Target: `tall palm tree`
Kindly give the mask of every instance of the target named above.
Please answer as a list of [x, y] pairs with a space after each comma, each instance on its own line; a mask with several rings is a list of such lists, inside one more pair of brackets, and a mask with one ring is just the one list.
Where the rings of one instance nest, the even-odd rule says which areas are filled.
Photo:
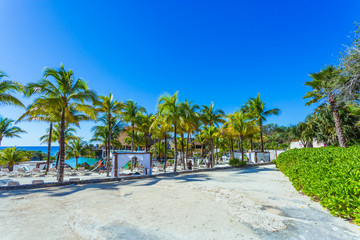
[[266, 117], [273, 115], [278, 115], [281, 111], [277, 108], [267, 110], [265, 106], [266, 104], [261, 100], [260, 95], [259, 93], [256, 98], [252, 98], [248, 101], [247, 106], [244, 107], [243, 111], [245, 111], [252, 116], [257, 124], [259, 125], [260, 131], [261, 150], [262, 152], [264, 151], [263, 138], [263, 131], [262, 126], [263, 128], [263, 124], [266, 120]]
[[139, 113], [145, 113], [146, 111], [147, 110], [136, 103], [136, 102], [132, 100], [128, 100], [122, 104], [121, 114], [123, 121], [129, 123], [132, 131], [132, 140], [133, 138], [132, 145], [132, 151], [135, 151], [134, 139], [135, 135], [135, 127], [138, 120]]
[[46, 174], [48, 173], [50, 164], [51, 147], [52, 139], [52, 134], [53, 126], [54, 122], [58, 122], [60, 119], [60, 109], [57, 109], [58, 105], [51, 106], [47, 105], [47, 102], [43, 101], [43, 98], [37, 98], [32, 104], [28, 106], [26, 111], [17, 121], [17, 122], [25, 120], [26, 121], [34, 121], [34, 120], [47, 122], [50, 124], [48, 138], [48, 152], [47, 161]]
[[23, 151], [16, 149], [16, 147], [11, 147], [13, 148], [7, 148], [0, 151], [0, 164], [3, 165], [9, 166], [9, 170], [12, 171], [13, 171], [13, 165], [15, 165], [17, 163], [28, 160], [28, 158], [26, 158], [26, 156]]
[[181, 112], [179, 104], [178, 92], [175, 92], [172, 96], [166, 93], [161, 96], [160, 97], [158, 101], [158, 111], [165, 119], [165, 121], [170, 123], [173, 125], [174, 135], [174, 172], [176, 172], [177, 164], [177, 129]]
[[142, 132], [144, 135], [145, 147], [145, 151], [147, 154], [148, 150], [150, 137], [150, 130], [153, 120], [153, 116], [152, 114], [140, 113], [139, 112], [137, 120], [138, 119], [137, 127], [138, 131]]
[[12, 138], [16, 137], [19, 138], [21, 133], [25, 133], [27, 132], [18, 127], [12, 126], [12, 125], [14, 122], [14, 120], [9, 119], [0, 117], [0, 146], [3, 139], [4, 138]]
[[94, 103], [97, 97], [94, 91], [90, 90], [84, 80], [80, 79], [75, 80], [73, 70], [65, 71], [62, 63], [59, 69], [47, 68], [44, 71], [44, 79], [43, 79], [36, 83], [29, 83], [26, 87], [26, 96], [30, 96], [36, 93], [47, 96], [44, 100], [50, 104], [48, 105], [57, 104], [61, 110], [60, 127], [60, 161], [58, 179], [59, 182], [63, 182], [64, 178], [65, 144], [64, 133], [66, 124], [67, 114], [69, 118], [73, 118], [72, 113], [70, 109], [73, 108], [83, 113], [90, 119], [95, 119], [96, 115], [93, 106], [86, 103]]
[[215, 167], [214, 166], [214, 138], [217, 138], [220, 134], [219, 129], [214, 126], [205, 126], [201, 132], [201, 134], [204, 138], [208, 139], [210, 143], [211, 155], [211, 159], [210, 164], [211, 162], [211, 168]]
[[70, 142], [68, 147], [66, 150], [66, 158], [68, 159], [75, 158], [76, 160], [76, 168], [78, 165], [78, 159], [81, 157], [89, 157], [93, 156], [93, 153], [91, 147], [85, 143], [82, 139], [78, 138], [71, 141]]
[[214, 109], [214, 105], [212, 101], [210, 105], [210, 106], [203, 105], [201, 111], [201, 115], [200, 117], [205, 126], [214, 126], [219, 127], [219, 123], [223, 123], [225, 122], [223, 118], [225, 115], [225, 113], [220, 109]]
[[0, 71], [0, 104], [11, 105], [17, 106], [25, 108], [25, 107], [21, 101], [17, 98], [12, 95], [13, 93], [18, 92], [24, 92], [24, 87], [20, 83], [13, 81], [8, 80], [4, 80], [2, 79], [8, 76], [4, 73], [5, 72]]
[[107, 118], [108, 127], [108, 131], [109, 131], [107, 135], [108, 137], [108, 142], [106, 150], [107, 162], [107, 175], [109, 176], [110, 156], [111, 136], [111, 129], [112, 131], [111, 124], [111, 118], [113, 117], [114, 113], [115, 115], [120, 113], [122, 107], [122, 103], [118, 102], [119, 101], [113, 99], [113, 96], [111, 92], [108, 96], [99, 96], [99, 101], [96, 102], [96, 108], [97, 112], [104, 113], [106, 114]]
[[[98, 118], [98, 122], [102, 123], [102, 125], [92, 127], [93, 137], [90, 141], [91, 142], [98, 142], [100, 143], [100, 147], [105, 147], [105, 149], [109, 149], [109, 150], [116, 148], [121, 148], [121, 143], [119, 140], [119, 136], [122, 131], [124, 126], [123, 122], [121, 122], [117, 116], [113, 116], [110, 120], [111, 122], [110, 126], [112, 127], [111, 131], [108, 131], [109, 124], [108, 123], [109, 118], [105, 115], [101, 116], [103, 117]], [[109, 137], [108, 133], [112, 134], [110, 136], [110, 145], [108, 141]], [[106, 154], [110, 154], [110, 150], [108, 153], [107, 151]], [[108, 155], [106, 155], [107, 160], [108, 159]]]
[[153, 120], [153, 122], [150, 128], [150, 132], [151, 131], [157, 135], [159, 140], [159, 154], [160, 156], [161, 148], [160, 150], [162, 137], [163, 135], [164, 139], [164, 158], [165, 162], [164, 167], [164, 171], [166, 171], [167, 156], [169, 151], [168, 151], [167, 147], [168, 143], [167, 145], [168, 132], [172, 131], [171, 125], [173, 124], [169, 122], [168, 123], [168, 118], [166, 118], [161, 114], [158, 111]]
[[187, 134], [186, 148], [185, 161], [187, 164], [189, 151], [190, 136], [193, 132], [199, 129], [200, 121], [200, 117], [197, 111], [200, 107], [196, 104], [193, 104], [193, 102], [188, 102], [185, 98], [185, 102], [180, 103], [181, 115], [181, 123], [182, 127]]
[[241, 152], [242, 156], [242, 162], [244, 159], [244, 149], [243, 145], [244, 139], [245, 138], [249, 135], [255, 133], [257, 130], [257, 128], [254, 122], [255, 121], [251, 121], [251, 117], [247, 114], [246, 114], [242, 111], [238, 111], [228, 116], [230, 124], [231, 124], [234, 130], [238, 135], [238, 143], [239, 143], [238, 147]]
[[340, 70], [336, 69], [337, 68], [333, 66], [329, 66], [317, 73], [310, 74], [312, 80], [305, 83], [306, 86], [309, 86], [313, 89], [305, 95], [304, 98], [305, 99], [309, 98], [311, 100], [305, 104], [308, 106], [318, 102], [322, 100], [326, 99], [329, 104], [330, 104], [334, 119], [335, 123], [336, 131], [340, 147], [347, 147], [347, 143], [344, 132], [339, 112], [336, 93], [336, 90], [334, 90], [334, 86], [339, 78], [340, 74]]
[[144, 133], [138, 132], [136, 130], [134, 135], [132, 135], [132, 132], [127, 132], [128, 136], [124, 138], [124, 142], [127, 144], [131, 144], [133, 141], [134, 143], [135, 148], [137, 148], [145, 146], [146, 137], [145, 139]]

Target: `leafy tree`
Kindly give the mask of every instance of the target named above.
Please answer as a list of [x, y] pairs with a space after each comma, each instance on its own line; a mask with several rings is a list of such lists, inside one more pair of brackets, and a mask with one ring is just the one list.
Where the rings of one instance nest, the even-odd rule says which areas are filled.
[[12, 126], [12, 125], [14, 122], [14, 120], [9, 119], [0, 117], [0, 146], [3, 139], [4, 138], [12, 138], [16, 137], [19, 138], [21, 133], [25, 133], [27, 132], [18, 127]]
[[145, 113], [146, 111], [147, 110], [143, 107], [139, 106], [136, 102], [132, 100], [129, 100], [122, 104], [122, 108], [121, 112], [122, 118], [124, 122], [130, 123], [131, 128], [132, 132], [132, 151], [135, 151], [134, 139], [135, 137], [135, 127], [138, 122], [138, 114], [141, 113]]
[[73, 117], [72, 114], [71, 108], [75, 109], [80, 112], [84, 113], [85, 120], [95, 119], [95, 112], [92, 104], [86, 104], [89, 103], [94, 103], [97, 97], [94, 91], [90, 90], [84, 80], [80, 79], [75, 80], [73, 70], [66, 71], [61, 63], [60, 69], [46, 68], [44, 71], [44, 78], [36, 83], [29, 83], [26, 87], [26, 95], [30, 96], [36, 93], [46, 96], [43, 101], [47, 101], [49, 105], [57, 104], [61, 110], [60, 127], [60, 163], [59, 168], [58, 181], [62, 182], [64, 178], [65, 142], [65, 135], [64, 135], [67, 119]]
[[118, 102], [119, 101], [113, 99], [113, 96], [111, 92], [108, 96], [99, 96], [99, 101], [95, 101], [95, 107], [97, 112], [104, 113], [107, 117], [107, 122], [108, 126], [107, 130], [108, 130], [107, 138], [108, 136], [106, 148], [107, 164], [107, 176], [109, 176], [110, 156], [111, 136], [111, 129], [112, 131], [111, 122], [111, 118], [112, 118], [114, 114], [119, 114], [121, 110], [122, 106], [122, 103]]
[[177, 146], [177, 130], [181, 115], [181, 111], [179, 103], [178, 92], [175, 92], [172, 96], [168, 94], [164, 94], [159, 98], [158, 103], [158, 112], [163, 116], [161, 117], [165, 119], [165, 122], [171, 123], [173, 125], [174, 135], [174, 170], [176, 173], [177, 163], [177, 153], [178, 155]]
[[201, 134], [204, 138], [208, 139], [210, 143], [211, 155], [211, 168], [215, 167], [214, 166], [214, 138], [216, 138], [220, 136], [220, 132], [219, 129], [214, 126], [205, 126], [201, 132]]
[[8, 76], [4, 73], [5, 72], [0, 71], [0, 104], [17, 106], [25, 108], [25, 107], [21, 101], [12, 94], [18, 92], [23, 93], [24, 91], [24, 86], [19, 83], [14, 81], [8, 80], [4, 80], [2, 79]]
[[68, 148], [66, 150], [66, 158], [68, 159], [75, 158], [76, 160], [76, 166], [78, 166], [78, 159], [81, 157], [91, 157], [93, 156], [93, 152], [91, 148], [83, 140], [79, 138], [70, 141]]
[[257, 132], [258, 129], [254, 121], [251, 121], [251, 117], [247, 114], [246, 114], [242, 111], [238, 111], [234, 113], [229, 115], [229, 121], [231, 125], [232, 125], [234, 130], [238, 135], [238, 140], [239, 144], [238, 147], [241, 152], [242, 156], [242, 160], [244, 160], [244, 149], [243, 144], [244, 140], [247, 136]]
[[280, 110], [276, 108], [268, 110], [267, 110], [265, 106], [266, 104], [261, 100], [260, 95], [259, 93], [256, 98], [251, 98], [248, 102], [244, 109], [246, 111], [254, 118], [256, 123], [258, 124], [260, 128], [260, 133], [261, 149], [262, 153], [264, 151], [263, 136], [263, 124], [266, 120], [266, 117], [273, 115], [278, 115], [280, 112]]
[[13, 165], [20, 162], [29, 160], [25, 155], [23, 151], [16, 149], [16, 147], [11, 147], [13, 148], [6, 148], [0, 151], [0, 164], [3, 165], [9, 166], [10, 171], [13, 171]]

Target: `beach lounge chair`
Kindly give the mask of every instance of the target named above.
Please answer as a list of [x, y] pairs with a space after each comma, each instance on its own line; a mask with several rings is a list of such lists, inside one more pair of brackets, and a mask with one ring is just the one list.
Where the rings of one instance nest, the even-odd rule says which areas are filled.
[[161, 164], [160, 164], [156, 166], [157, 171], [164, 171], [164, 166]]
[[49, 168], [48, 175], [51, 176], [56, 176], [57, 175], [57, 171], [56, 168]]
[[32, 176], [43, 176], [46, 174], [42, 172], [40, 172], [42, 171], [38, 168], [34, 168], [31, 173]]
[[3, 176], [8, 176], [10, 173], [9, 169], [5, 168], [2, 168], [0, 172], [0, 175]]
[[22, 168], [18, 168], [17, 171], [17, 175], [20, 176], [27, 177], [31, 176], [31, 172], [27, 171], [24, 171], [26, 170]]
[[92, 173], [84, 168], [86, 167], [79, 167], [78, 169], [78, 173], [81, 175], [89, 175]]
[[75, 173], [70, 169], [72, 168], [64, 168], [64, 175], [69, 176], [76, 175], [76, 173]]

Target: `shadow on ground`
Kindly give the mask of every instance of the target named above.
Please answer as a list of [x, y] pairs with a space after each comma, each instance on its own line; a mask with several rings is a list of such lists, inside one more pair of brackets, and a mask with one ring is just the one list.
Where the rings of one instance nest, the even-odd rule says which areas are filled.
[[11, 197], [24, 195], [29, 194], [45, 193], [52, 197], [60, 197], [69, 195], [85, 190], [101, 190], [114, 191], [118, 190], [121, 186], [128, 185], [145, 186], [149, 186], [154, 185], [161, 181], [171, 180], [175, 181], [184, 182], [194, 182], [207, 181], [212, 179], [206, 174], [193, 174], [181, 175], [175, 173], [175, 175], [156, 177], [147, 179], [118, 181], [101, 183], [85, 184], [75, 184], [62, 186], [27, 189], [10, 190], [4, 191], [0, 191], [0, 199], [6, 197]]

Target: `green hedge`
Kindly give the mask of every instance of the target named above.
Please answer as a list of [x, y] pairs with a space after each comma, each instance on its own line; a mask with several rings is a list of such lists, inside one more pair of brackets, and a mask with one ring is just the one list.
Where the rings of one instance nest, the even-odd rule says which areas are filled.
[[316, 200], [319, 200], [322, 206], [328, 208], [332, 214], [338, 216], [352, 220], [360, 226], [360, 147], [341, 148], [337, 147], [324, 147], [322, 148], [307, 148], [290, 150], [280, 154], [276, 161], [276, 165], [290, 180], [295, 188], [307, 195], [312, 197]]
[[241, 161], [237, 158], [231, 158], [229, 162], [229, 165], [233, 167], [244, 167], [248, 164], [247, 163], [246, 161]]

